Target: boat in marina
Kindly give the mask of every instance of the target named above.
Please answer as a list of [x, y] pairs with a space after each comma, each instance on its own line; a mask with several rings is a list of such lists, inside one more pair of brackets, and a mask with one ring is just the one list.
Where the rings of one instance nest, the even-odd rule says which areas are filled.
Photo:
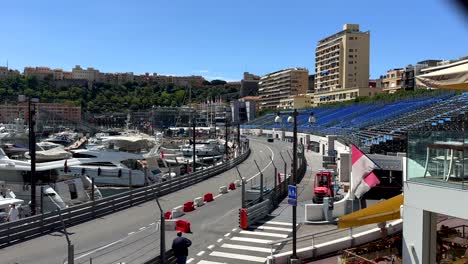
[[157, 168], [148, 168], [145, 163], [143, 155], [139, 154], [120, 151], [112, 149], [101, 148], [99, 149], [82, 149], [70, 150], [74, 159], [79, 161], [77, 164], [69, 165], [69, 168], [72, 173], [87, 175], [91, 178], [94, 178], [95, 184], [99, 185], [118, 186], [129, 186], [130, 184], [135, 187], [143, 186], [157, 182], [162, 175], [162, 171]]
[[[76, 165], [81, 162], [76, 159], [68, 159], [64, 165], [63, 161], [44, 162], [36, 164], [36, 201], [40, 201], [41, 197], [46, 197], [42, 206], [44, 210], [53, 210], [58, 206], [64, 208], [68, 206], [90, 201], [92, 196], [96, 199], [100, 199], [102, 196], [96, 186], [92, 187], [90, 178], [84, 175], [80, 175], [70, 174], [65, 164]], [[24, 200], [26, 202], [30, 202], [31, 188], [31, 164], [29, 161], [15, 160], [8, 158], [0, 148], [0, 187], [3, 191], [10, 190], [14, 192], [17, 198]], [[94, 189], [94, 193], [90, 192]]]

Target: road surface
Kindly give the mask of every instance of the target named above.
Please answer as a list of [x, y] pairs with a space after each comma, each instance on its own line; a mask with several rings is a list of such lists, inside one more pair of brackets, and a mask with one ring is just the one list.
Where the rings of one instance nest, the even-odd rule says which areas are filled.
[[[155, 202], [151, 201], [92, 221], [71, 227], [67, 229], [75, 249], [75, 263], [89, 263], [92, 257], [93, 263], [141, 263], [150, 258], [159, 254], [159, 240], [160, 234], [158, 228], [159, 213]], [[192, 212], [188, 213], [180, 218], [191, 222], [192, 234], [185, 235], [194, 242], [190, 251], [189, 260], [215, 242], [238, 226], [238, 212], [241, 202], [240, 188], [217, 197], [214, 202], [206, 204]], [[20, 264], [33, 263], [65, 263], [67, 255], [65, 235], [59, 232], [55, 232], [50, 234], [0, 249], [0, 255], [1, 263], [16, 263]], [[281, 142], [267, 143], [265, 138], [251, 138], [250, 144], [252, 152], [249, 158], [239, 166], [242, 176], [249, 180], [247, 187], [254, 186], [259, 184], [258, 170], [254, 163], [255, 159], [264, 174], [266, 186], [273, 187], [273, 167], [270, 160], [270, 155], [279, 170], [283, 172], [283, 161], [278, 153], [282, 152], [288, 163], [288, 171], [291, 163], [288, 155], [285, 151], [293, 144]], [[159, 198], [165, 212], [186, 202], [209, 192], [217, 195], [220, 186], [227, 185], [237, 179], [236, 169], [232, 169], [205, 181]], [[166, 231], [166, 248], [170, 248], [172, 240], [175, 236], [175, 231]]]

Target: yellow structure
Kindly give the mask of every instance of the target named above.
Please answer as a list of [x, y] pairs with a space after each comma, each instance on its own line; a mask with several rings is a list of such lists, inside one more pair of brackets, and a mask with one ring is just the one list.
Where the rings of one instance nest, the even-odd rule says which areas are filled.
[[[315, 91], [316, 95], [314, 100], [317, 105], [330, 102], [349, 100], [355, 97], [342, 95], [345, 94], [352, 95], [355, 91], [346, 91], [344, 90], [369, 89], [369, 62], [370, 40], [370, 32], [360, 32], [358, 24], [345, 24], [342, 31], [327, 37], [319, 41], [316, 48], [315, 79]], [[365, 94], [357, 90], [357, 95]], [[326, 101], [324, 96], [328, 98]]]
[[403, 204], [403, 194], [402, 194], [381, 202], [364, 209], [355, 212], [344, 216], [339, 218], [338, 223], [338, 228], [345, 228], [365, 225], [375, 223], [379, 223], [387, 221], [401, 218], [400, 212], [400, 208]]
[[280, 103], [280, 100], [285, 99], [293, 95], [306, 94], [308, 87], [308, 80], [309, 74], [307, 69], [301, 68], [291, 68], [271, 73], [262, 77], [261, 78], [259, 83], [260, 109], [276, 109]]

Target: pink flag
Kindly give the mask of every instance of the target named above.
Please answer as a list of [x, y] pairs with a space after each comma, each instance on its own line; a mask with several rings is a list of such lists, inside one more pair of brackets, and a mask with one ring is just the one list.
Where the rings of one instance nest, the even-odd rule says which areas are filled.
[[363, 179], [369, 175], [374, 169], [378, 167], [375, 163], [366, 156], [363, 152], [359, 150], [356, 146], [352, 145], [352, 161], [351, 184], [351, 192], [355, 194], [357, 189], [361, 184]]
[[372, 188], [379, 184], [380, 182], [377, 176], [372, 172], [370, 174], [365, 177], [357, 187], [355, 191], [355, 196], [358, 198], [360, 198]]
[[161, 157], [163, 160], [165, 156], [164, 155], [164, 151], [161, 151]]

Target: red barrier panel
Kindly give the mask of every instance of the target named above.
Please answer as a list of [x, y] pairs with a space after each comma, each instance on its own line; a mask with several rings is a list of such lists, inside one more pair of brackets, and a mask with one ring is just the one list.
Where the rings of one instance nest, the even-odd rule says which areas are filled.
[[164, 215], [165, 219], [172, 219], [172, 214], [169, 210], [167, 213], [166, 211]]
[[190, 202], [186, 202], [184, 205], [183, 210], [185, 212], [189, 212], [194, 210], [194, 202], [192, 201], [188, 201]]
[[212, 193], [208, 193], [204, 195], [204, 201], [206, 202], [210, 202], [214, 200], [213, 195]]
[[191, 223], [183, 220], [177, 220], [176, 223], [176, 231], [179, 231], [185, 233], [191, 233], [190, 224]]
[[281, 175], [282, 174], [278, 173], [278, 182], [280, 185], [282, 181], [281, 180]]
[[236, 188], [235, 184], [232, 182], [229, 184], [229, 190], [235, 190]]
[[240, 228], [244, 229], [244, 230], [248, 228], [247, 213], [247, 209], [245, 208], [241, 208], [240, 211]]

